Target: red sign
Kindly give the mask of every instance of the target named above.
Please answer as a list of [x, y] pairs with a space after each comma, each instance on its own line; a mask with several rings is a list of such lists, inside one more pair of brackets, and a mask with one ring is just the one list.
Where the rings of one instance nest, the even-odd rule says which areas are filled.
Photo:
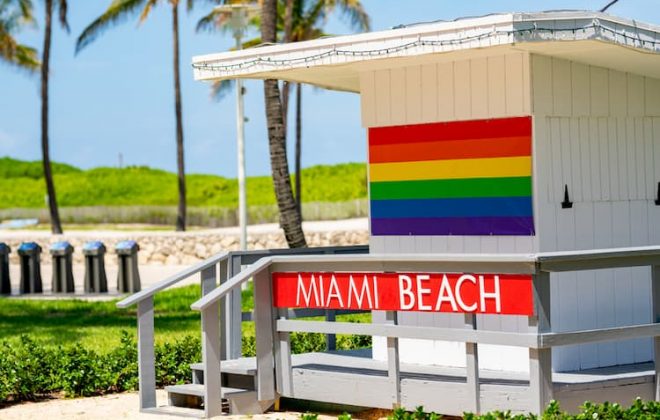
[[273, 274], [273, 303], [275, 307], [288, 308], [303, 308], [380, 310], [521, 315], [533, 315], [532, 277], [528, 275], [498, 274], [432, 273], [311, 273], [307, 272], [299, 273], [282, 272]]

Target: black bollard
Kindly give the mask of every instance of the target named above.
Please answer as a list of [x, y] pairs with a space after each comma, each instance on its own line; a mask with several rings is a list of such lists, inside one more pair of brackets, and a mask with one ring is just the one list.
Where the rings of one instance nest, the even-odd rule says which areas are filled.
[[72, 256], [74, 249], [70, 242], [62, 241], [51, 244], [50, 251], [52, 258], [52, 293], [74, 293], [75, 289], [72, 268]]
[[138, 268], [138, 258], [137, 254], [139, 250], [139, 246], [136, 241], [129, 240], [120, 242], [116, 245], [115, 249], [118, 256], [118, 271], [117, 288], [119, 293], [135, 293], [141, 291], [141, 286]]
[[104, 257], [106, 252], [106, 246], [101, 242], [99, 241], [87, 242], [83, 247], [83, 252], [85, 260], [85, 274], [84, 287], [85, 293], [107, 293], [107, 280], [104, 261]]
[[0, 295], [11, 295], [11, 287], [9, 269], [9, 256], [11, 249], [8, 245], [4, 243], [0, 243]]
[[21, 277], [20, 284], [20, 294], [43, 293], [42, 281], [40, 269], [40, 256], [42, 249], [36, 242], [23, 242], [18, 249], [18, 253], [20, 258]]

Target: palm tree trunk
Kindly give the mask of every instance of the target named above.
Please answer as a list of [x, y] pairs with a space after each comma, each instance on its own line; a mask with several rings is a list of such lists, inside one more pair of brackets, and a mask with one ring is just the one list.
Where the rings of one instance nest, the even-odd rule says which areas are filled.
[[[264, 81], [264, 88], [272, 177], [280, 215], [280, 225], [283, 229], [287, 242], [291, 248], [305, 247], [307, 246], [302, 228], [301, 218], [297, 209], [291, 186], [291, 182], [286, 153], [286, 137], [284, 132], [282, 104], [277, 80], [269, 79]], [[276, 42], [276, 0], [265, 0], [262, 9], [262, 20], [261, 33], [263, 42]]]
[[42, 160], [48, 200], [52, 234], [62, 234], [62, 229], [58, 209], [54, 184], [52, 175], [49, 151], [49, 99], [48, 95], [49, 87], [49, 67], [52, 27], [53, 0], [45, 0], [45, 29], [41, 73], [41, 134]]
[[296, 93], [296, 131], [295, 154], [295, 192], [297, 207], [302, 220], [302, 211], [301, 207], [302, 203], [301, 174], [301, 150], [302, 122], [301, 113], [302, 85], [298, 82]]
[[[284, 37], [283, 41], [286, 43], [291, 41], [291, 36], [293, 24], [293, 12], [294, 0], [286, 0], [285, 8], [284, 23]], [[283, 83], [282, 94], [282, 104], [283, 112], [284, 130], [285, 138], [287, 133], [288, 118], [288, 110], [290, 91], [290, 82], [286, 81]]]
[[174, 79], [175, 101], [176, 129], [178, 190], [179, 194], [178, 201], [178, 208], [176, 226], [176, 231], [185, 231], [186, 227], [186, 192], [185, 177], [184, 154], [184, 143], [182, 119], [182, 108], [179, 63], [180, 59], [179, 44], [178, 7], [178, 2], [172, 2], [173, 46], [173, 61]]

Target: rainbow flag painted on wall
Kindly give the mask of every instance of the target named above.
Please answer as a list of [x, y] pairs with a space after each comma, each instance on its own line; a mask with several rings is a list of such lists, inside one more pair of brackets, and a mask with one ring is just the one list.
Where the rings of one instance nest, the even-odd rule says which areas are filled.
[[534, 235], [532, 200], [532, 166], [531, 117], [508, 118], [369, 128], [369, 155], [371, 230], [372, 235]]

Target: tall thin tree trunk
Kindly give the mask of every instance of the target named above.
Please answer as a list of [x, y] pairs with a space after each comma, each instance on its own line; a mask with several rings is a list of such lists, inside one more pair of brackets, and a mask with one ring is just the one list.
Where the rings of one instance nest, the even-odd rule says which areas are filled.
[[[286, 0], [284, 20], [284, 43], [287, 43], [291, 41], [292, 30], [293, 26], [293, 12], [294, 0]], [[288, 117], [288, 110], [290, 91], [290, 82], [284, 80], [282, 91], [282, 101], [284, 129], [285, 138], [287, 133]]]
[[58, 209], [56, 195], [51, 168], [49, 151], [49, 68], [52, 28], [53, 0], [45, 0], [45, 29], [41, 73], [41, 135], [42, 159], [44, 175], [48, 197], [48, 201], [52, 233], [57, 234], [62, 234], [62, 229]]
[[301, 154], [302, 118], [301, 114], [302, 110], [301, 106], [302, 92], [302, 84], [297, 83], [296, 98], [296, 131], [295, 154], [295, 190], [297, 207], [302, 219], [302, 207], [301, 168]]
[[[291, 248], [305, 247], [307, 246], [302, 228], [302, 223], [293, 194], [286, 153], [286, 137], [284, 132], [282, 104], [277, 80], [269, 79], [264, 81], [264, 89], [268, 130], [272, 177], [280, 215], [280, 224], [283, 229], [287, 242]], [[265, 0], [263, 4], [261, 30], [262, 42], [276, 42], [276, 19], [277, 15], [276, 0]]]
[[182, 109], [179, 63], [180, 59], [179, 46], [178, 7], [178, 2], [172, 2], [173, 46], [173, 61], [174, 79], [175, 101], [176, 129], [177, 162], [178, 178], [178, 208], [176, 226], [176, 231], [185, 231], [186, 227], [186, 189], [185, 178], [184, 155], [184, 139], [183, 134]]

